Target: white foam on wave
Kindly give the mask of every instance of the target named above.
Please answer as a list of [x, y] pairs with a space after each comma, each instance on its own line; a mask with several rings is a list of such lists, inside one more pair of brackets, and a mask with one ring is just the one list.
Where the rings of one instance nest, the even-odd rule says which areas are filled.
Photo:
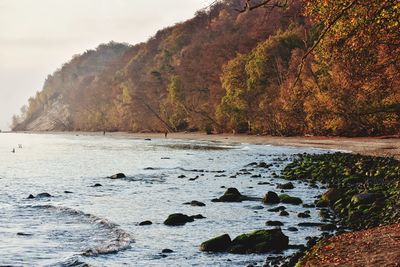
[[130, 234], [126, 231], [120, 228], [118, 224], [92, 214], [86, 213], [82, 211], [67, 207], [60, 206], [46, 205], [38, 205], [32, 207], [36, 208], [40, 208], [64, 213], [75, 216], [81, 216], [88, 220], [90, 223], [98, 225], [110, 231], [113, 237], [112, 239], [108, 240], [104, 243], [90, 248], [85, 249], [80, 255], [87, 256], [95, 256], [105, 254], [117, 253], [120, 251], [130, 248], [130, 244], [134, 242], [134, 240]]

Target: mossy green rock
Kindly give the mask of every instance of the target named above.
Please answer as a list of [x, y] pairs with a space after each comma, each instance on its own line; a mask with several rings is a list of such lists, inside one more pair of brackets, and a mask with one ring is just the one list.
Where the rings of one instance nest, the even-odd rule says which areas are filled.
[[235, 238], [232, 242], [232, 244], [228, 251], [228, 252], [238, 254], [261, 253], [266, 253], [272, 251], [280, 251], [288, 248], [289, 240], [287, 236], [282, 233], [281, 229], [272, 229], [270, 230], [259, 230], [249, 233], [240, 235]]
[[378, 199], [381, 195], [376, 193], [361, 193], [363, 194], [358, 194], [354, 196], [351, 198], [351, 202], [353, 205], [370, 204], [371, 204]]
[[200, 246], [200, 251], [219, 252], [223, 252], [228, 250], [231, 245], [231, 241], [232, 242], [230, 237], [228, 234], [224, 234], [224, 235], [219, 236], [211, 239], [202, 243]]
[[341, 190], [335, 188], [331, 188], [321, 196], [321, 200], [328, 202], [331, 206], [333, 204], [340, 199], [342, 194]]
[[278, 196], [280, 197], [279, 198], [282, 203], [292, 204], [295, 205], [299, 205], [303, 203], [303, 202], [300, 198], [296, 197], [293, 197], [286, 194], [282, 194]]
[[273, 229], [269, 230], [259, 230], [249, 233], [244, 234], [237, 236], [232, 242], [229, 235], [225, 234], [214, 238], [204, 242], [200, 246], [200, 251], [219, 252], [227, 252], [235, 254], [265, 253], [273, 251], [280, 251], [288, 248], [289, 240], [287, 236], [282, 233], [281, 229]]

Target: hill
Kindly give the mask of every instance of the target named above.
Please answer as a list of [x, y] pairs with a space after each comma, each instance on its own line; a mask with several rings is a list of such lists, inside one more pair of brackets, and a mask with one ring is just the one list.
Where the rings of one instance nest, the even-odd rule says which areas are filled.
[[188, 131], [245, 132], [278, 135], [328, 135], [361, 136], [398, 134], [400, 127], [400, 87], [399, 10], [397, 1], [372, 1], [368, 7], [352, 1], [326, 1], [322, 3], [310, 0], [290, 1], [283, 7], [262, 6], [243, 12], [244, 0], [226, 0], [217, 2], [208, 9], [199, 11], [194, 18], [159, 31], [146, 42], [132, 46], [110, 43], [75, 57], [47, 79], [41, 92], [29, 100], [27, 108], [22, 108], [22, 114], [13, 118], [13, 130], [139, 131]]

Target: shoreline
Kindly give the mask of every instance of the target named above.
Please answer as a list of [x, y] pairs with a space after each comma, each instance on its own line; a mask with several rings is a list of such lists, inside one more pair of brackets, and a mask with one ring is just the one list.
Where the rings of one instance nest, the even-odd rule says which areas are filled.
[[[315, 148], [336, 150], [364, 155], [388, 157], [393, 157], [400, 160], [400, 137], [337, 137], [315, 136], [291, 137], [268, 136], [264, 136], [241, 134], [214, 134], [208, 135], [201, 132], [185, 133], [180, 132], [176, 133], [168, 133], [168, 138], [182, 140], [198, 140], [224, 142], [243, 143], [266, 145], [270, 145]], [[131, 138], [157, 138], [164, 139], [164, 133], [138, 133], [116, 132], [107, 132], [106, 135], [111, 136]], [[104, 134], [101, 132], [2, 132], [5, 133], [62, 134], [67, 134], [74, 135], [78, 134], [85, 135], [94, 135], [98, 136]]]

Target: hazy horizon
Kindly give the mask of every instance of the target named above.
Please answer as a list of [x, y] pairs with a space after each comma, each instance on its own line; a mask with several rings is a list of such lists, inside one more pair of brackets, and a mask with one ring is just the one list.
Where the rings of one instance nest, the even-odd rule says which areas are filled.
[[68, 1], [54, 0], [0, 0], [0, 114], [0, 129], [7, 130], [10, 124], [12, 115], [18, 114], [22, 105], [26, 104], [29, 98], [42, 89], [43, 83], [46, 77], [71, 59], [73, 55], [80, 54], [87, 50], [96, 48], [100, 44], [112, 41], [133, 44], [143, 42], [155, 34], [158, 30], [193, 17], [196, 11], [210, 4], [212, 0], [202, 0], [140, 1], [117, 0], [112, 2], [105, 0], [87, 0], [83, 1], [75, 0]]

